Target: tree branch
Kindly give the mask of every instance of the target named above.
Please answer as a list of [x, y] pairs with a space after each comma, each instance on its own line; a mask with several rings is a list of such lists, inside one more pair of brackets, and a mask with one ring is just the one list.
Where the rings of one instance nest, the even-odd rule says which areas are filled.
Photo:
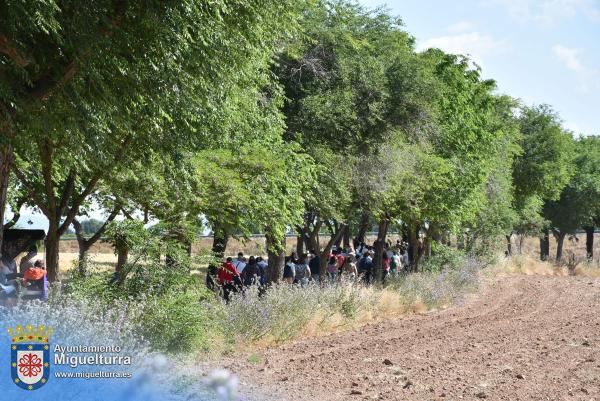
[[67, 178], [61, 194], [60, 201], [58, 216], [62, 216], [66, 208], [69, 200], [73, 192], [75, 180], [75, 172], [71, 169]]
[[[63, 70], [58, 79], [49, 74], [36, 81], [30, 91], [30, 95], [35, 98], [46, 102], [55, 92], [69, 82], [75, 75], [80, 68], [84, 60], [88, 59], [92, 52], [92, 47], [90, 46], [79, 55], [74, 57]], [[127, 4], [126, 0], [117, 0], [115, 3], [115, 13], [106, 27], [99, 29], [98, 36], [103, 38], [107, 38], [111, 37], [124, 18]]]
[[84, 189], [84, 191], [78, 196], [69, 210], [64, 221], [60, 226], [58, 231], [60, 235], [64, 234], [71, 223], [76, 216], [80, 206], [87, 197], [91, 194], [101, 177], [101, 173], [98, 172], [92, 177]]
[[328, 220], [326, 220], [325, 223], [328, 228], [330, 232], [331, 237], [333, 237], [335, 235], [336, 231], [335, 227], [333, 226], [332, 221]]
[[76, 238], [80, 247], [85, 247], [86, 245], [86, 240], [83, 234], [83, 232], [81, 224], [78, 220], [78, 219], [74, 218], [72, 222], [73, 226], [74, 226]]
[[116, 151], [113, 161], [110, 165], [103, 169], [99, 169], [92, 177], [81, 193], [74, 201], [69, 211], [66, 216], [65, 220], [59, 229], [59, 234], [62, 235], [67, 229], [77, 214], [81, 205], [90, 194], [92, 193], [100, 179], [106, 174], [112, 170], [112, 168], [121, 157], [122, 159], [122, 151], [130, 144], [133, 139], [133, 137], [130, 133], [123, 141], [118, 151]]
[[27, 180], [24, 174], [18, 167], [14, 166], [13, 171], [21, 183], [28, 189], [28, 193], [31, 199], [33, 199], [36, 204], [42, 211], [49, 218], [50, 214], [46, 204], [44, 203], [42, 199], [37, 193], [34, 186]]
[[4, 121], [0, 120], [0, 131], [6, 138], [10, 139], [14, 138], [15, 134], [14, 127], [14, 118], [16, 114], [15, 108], [4, 103], [4, 102], [0, 101], [0, 109], [5, 117]]
[[[48, 201], [49, 209], [53, 214], [56, 214], [56, 198], [54, 192], [54, 187], [52, 178], [53, 154], [53, 149], [48, 140], [44, 140], [43, 145], [41, 143], [39, 147], [40, 155], [40, 160], [42, 164], [42, 174], [46, 196]], [[54, 215], [51, 217], [55, 219], [60, 218], [60, 214], [59, 216]]]
[[29, 61], [4, 34], [0, 34], [0, 53], [5, 55], [14, 62], [17, 66], [22, 67], [26, 67], [29, 63]]
[[322, 220], [318, 220], [315, 224], [313, 229], [311, 230], [310, 234], [313, 236], [317, 235], [321, 229], [322, 225], [323, 225], [323, 221]]
[[107, 226], [116, 218], [122, 206], [118, 205], [116, 206], [115, 206], [113, 210], [107, 219], [97, 232], [91, 237], [87, 241], [88, 245], [90, 245], [96, 242], [103, 234], [106, 230]]
[[126, 210], [123, 207], [121, 210], [127, 219], [132, 220], [134, 220], [133, 216]]
[[17, 202], [15, 212], [11, 220], [5, 224], [4, 224], [3, 228], [4, 230], [9, 229], [15, 226], [21, 216], [20, 210], [23, 205], [25, 202], [25, 198], [20, 198]]

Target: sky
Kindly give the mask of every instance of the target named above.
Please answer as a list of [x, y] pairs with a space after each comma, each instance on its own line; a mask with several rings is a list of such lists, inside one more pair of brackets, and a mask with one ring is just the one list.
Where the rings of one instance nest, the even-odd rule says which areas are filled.
[[401, 17], [407, 30], [417, 41], [417, 51], [432, 47], [439, 48], [447, 52], [469, 55], [482, 69], [483, 77], [496, 80], [499, 92], [519, 98], [528, 105], [545, 103], [551, 105], [560, 115], [566, 127], [578, 135], [600, 135], [600, 0], [360, 0], [360, 3], [370, 8], [386, 5], [394, 15]]

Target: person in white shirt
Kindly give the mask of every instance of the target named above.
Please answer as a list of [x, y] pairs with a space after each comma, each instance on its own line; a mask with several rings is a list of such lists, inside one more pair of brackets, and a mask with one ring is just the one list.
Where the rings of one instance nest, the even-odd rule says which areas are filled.
[[10, 258], [6, 256], [4, 256], [0, 258], [0, 272], [5, 275], [15, 274], [17, 272], [17, 268], [15, 260]]
[[0, 257], [0, 300], [4, 300], [16, 291], [16, 288], [13, 281], [7, 279], [6, 275], [14, 275], [16, 272], [16, 263], [8, 257]]
[[367, 249], [366, 244], [363, 242], [362, 241], [356, 250], [356, 257], [358, 258], [362, 257], [362, 256]]
[[409, 269], [410, 264], [408, 252], [405, 250], [403, 249], [399, 252], [401, 252], [400, 259], [401, 257], [401, 264], [402, 268], [404, 271], [408, 271]]
[[233, 262], [233, 263], [239, 275], [240, 274], [241, 274], [246, 266], [246, 260], [243, 253], [239, 251], [237, 259]]

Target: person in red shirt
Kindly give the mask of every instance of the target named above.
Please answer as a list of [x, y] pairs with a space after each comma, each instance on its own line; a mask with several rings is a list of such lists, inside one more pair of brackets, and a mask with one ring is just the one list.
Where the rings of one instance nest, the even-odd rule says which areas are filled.
[[23, 274], [23, 286], [30, 286], [36, 283], [40, 283], [43, 279], [46, 274], [46, 270], [45, 270], [43, 262], [38, 259], [33, 266], [27, 267]]
[[219, 283], [222, 287], [224, 300], [229, 303], [231, 292], [238, 292], [238, 287], [241, 282], [240, 276], [232, 262], [232, 257], [227, 257], [226, 262], [221, 265], [218, 271], [217, 278]]
[[340, 270], [343, 266], [345, 262], [345, 257], [339, 250], [336, 257], [338, 267]]
[[389, 274], [391, 262], [389, 257], [387, 253], [384, 251], [382, 255], [382, 279], [385, 280]]
[[342, 253], [340, 249], [336, 249], [332, 252], [331, 256], [335, 257], [336, 263], [338, 270], [338, 275], [341, 275], [342, 272], [342, 268], [345, 262], [345, 257]]

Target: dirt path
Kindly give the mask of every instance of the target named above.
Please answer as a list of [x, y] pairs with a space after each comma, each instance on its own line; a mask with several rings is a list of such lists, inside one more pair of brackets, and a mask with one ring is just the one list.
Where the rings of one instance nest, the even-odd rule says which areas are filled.
[[501, 400], [600, 400], [600, 280], [580, 277], [514, 276], [498, 280], [480, 295], [459, 306], [444, 311], [412, 316], [367, 326], [357, 330], [299, 342], [259, 352], [260, 363], [236, 360], [223, 361], [223, 365], [240, 375], [241, 390], [244, 398], [254, 400], [356, 400], [369, 399], [392, 400], [437, 400], [478, 399]]

